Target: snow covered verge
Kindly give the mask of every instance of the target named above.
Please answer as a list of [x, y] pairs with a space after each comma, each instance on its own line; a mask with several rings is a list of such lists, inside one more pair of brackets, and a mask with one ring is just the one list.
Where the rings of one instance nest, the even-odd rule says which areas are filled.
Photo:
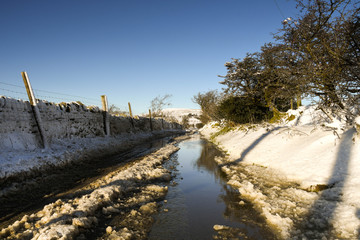
[[[26, 174], [32, 171], [46, 170], [46, 168], [60, 166], [76, 162], [85, 161], [90, 158], [99, 157], [106, 155], [111, 155], [134, 146], [139, 143], [160, 137], [169, 136], [175, 134], [182, 133], [185, 131], [179, 130], [165, 130], [161, 131], [132, 133], [123, 133], [123, 134], [111, 137], [100, 137], [84, 138], [60, 139], [53, 142], [51, 148], [45, 149], [38, 148], [29, 150], [14, 150], [8, 149], [0, 152], [0, 179], [8, 178], [15, 174]], [[3, 188], [0, 192], [0, 197], [3, 190]]]
[[[23, 216], [21, 220], [17, 221], [0, 231], [0, 239], [9, 239], [85, 239], [95, 232], [102, 239], [145, 239], [153, 220], [151, 216], [157, 211], [159, 206], [167, 191], [167, 187], [160, 184], [171, 180], [171, 176], [168, 170], [165, 169], [160, 165], [179, 149], [173, 144], [169, 144], [159, 150], [128, 166], [116, 170], [92, 182], [86, 186], [67, 196], [47, 205], [42, 209], [30, 215]], [[107, 219], [112, 219], [110, 223]], [[102, 229], [103, 232], [98, 233]]]
[[333, 118], [332, 121], [320, 110], [313, 106], [307, 106], [288, 111], [282, 122], [277, 124], [249, 125], [244, 125], [236, 127], [224, 127], [217, 123], [208, 124], [201, 130], [201, 134], [214, 142], [229, 155], [226, 159], [218, 158], [217, 163], [228, 176], [229, 180], [228, 184], [239, 190], [243, 199], [239, 204], [243, 205], [249, 202], [261, 213], [280, 239], [358, 239], [360, 228], [360, 157], [360, 137], [356, 130], [359, 117], [355, 122], [355, 126], [348, 126], [340, 119]]

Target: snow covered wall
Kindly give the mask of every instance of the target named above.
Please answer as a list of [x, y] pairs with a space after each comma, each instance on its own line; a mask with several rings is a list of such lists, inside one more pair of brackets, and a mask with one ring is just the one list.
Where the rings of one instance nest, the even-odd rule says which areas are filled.
[[[75, 103], [69, 103], [57, 104], [44, 101], [39, 101], [38, 106], [40, 113], [43, 127], [45, 132], [45, 136], [49, 144], [57, 140], [61, 139], [84, 138], [101, 137], [105, 136], [104, 123], [104, 112], [96, 107], [88, 107], [84, 105]], [[32, 150], [39, 147], [41, 142], [38, 128], [29, 102], [0, 96], [0, 149], [27, 150]], [[122, 133], [139, 132], [147, 132], [151, 131], [150, 122], [148, 118], [137, 118], [110, 116], [110, 129], [111, 135], [115, 136]], [[181, 125], [164, 121], [161, 119], [152, 119], [153, 130], [172, 129], [181, 129]]]

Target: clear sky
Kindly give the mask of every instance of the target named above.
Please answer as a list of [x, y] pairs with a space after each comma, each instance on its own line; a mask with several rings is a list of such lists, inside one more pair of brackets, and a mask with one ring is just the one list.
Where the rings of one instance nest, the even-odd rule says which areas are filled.
[[[284, 18], [296, 16], [295, 0], [133, 0], [9, 0], [0, 0], [0, 95], [14, 96], [23, 90], [3, 83], [22, 86], [21, 71], [27, 71], [33, 87], [37, 89], [89, 98], [91, 102], [100, 104], [100, 95], [106, 94], [110, 104], [114, 104], [126, 111], [127, 102], [131, 102], [135, 114], [146, 113], [152, 99], [159, 95], [171, 94], [171, 107], [182, 108], [199, 108], [190, 99], [199, 92], [221, 88], [219, 75], [226, 74], [224, 63], [232, 58], [243, 58], [247, 52], [257, 52], [264, 43], [273, 41], [271, 33], [277, 32]], [[37, 95], [48, 96], [48, 101], [59, 102], [62, 96], [50, 93], [34, 91]], [[86, 102], [86, 99], [76, 99], [72, 99]]]

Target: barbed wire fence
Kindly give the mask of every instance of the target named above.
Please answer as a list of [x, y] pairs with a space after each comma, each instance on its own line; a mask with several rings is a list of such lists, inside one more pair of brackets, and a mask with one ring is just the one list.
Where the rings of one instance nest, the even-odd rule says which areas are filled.
[[[42, 100], [53, 103], [58, 104], [64, 102], [66, 103], [75, 102], [81, 103], [87, 106], [96, 106], [101, 108], [102, 106], [100, 95], [98, 99], [92, 98], [76, 95], [67, 94], [54, 91], [43, 90], [41, 89], [33, 88], [34, 93], [37, 100]], [[0, 80], [0, 96], [2, 96], [20, 100], [27, 101], [29, 100], [26, 90], [25, 86], [18, 85], [4, 82]], [[120, 104], [109, 101], [109, 107], [117, 113], [122, 113], [123, 117], [129, 115], [129, 109], [127, 104]]]
[[9, 97], [15, 99], [27, 100], [28, 98], [26, 91], [24, 86], [21, 86], [7, 83], [3, 82], [0, 82], [0, 91], [3, 93], [0, 93], [0, 95], [7, 97]]
[[[86, 105], [87, 107], [96, 106], [104, 111], [104, 117], [105, 135], [110, 137], [110, 126], [109, 113], [118, 116], [130, 116], [131, 121], [134, 129], [133, 115], [131, 113], [131, 106], [129, 101], [128, 106], [128, 112], [125, 106], [120, 106], [116, 104], [109, 104], [106, 95], [101, 95], [98, 99], [68, 94], [58, 92], [32, 88], [26, 72], [22, 72], [24, 82], [24, 86], [4, 82], [0, 80], [0, 98], [4, 97], [11, 98], [16, 100], [29, 101], [32, 106], [35, 117], [35, 120], [39, 130], [41, 138], [41, 142], [44, 148], [48, 148], [48, 142], [42, 126], [41, 116], [38, 109], [36, 102], [43, 101], [49, 102], [54, 104], [75, 102]], [[151, 114], [151, 110], [149, 109], [150, 130], [153, 131], [153, 126]], [[112, 106], [114, 111], [110, 111]], [[139, 116], [135, 116], [137, 119]], [[163, 119], [162, 124], [163, 126]]]
[[[67, 102], [80, 102], [88, 106], [96, 106], [101, 107], [101, 100], [99, 95], [99, 99], [92, 98], [75, 95], [67, 94], [54, 91], [50, 91], [34, 88], [33, 89], [34, 93], [37, 100], [44, 100], [50, 102], [56, 103]], [[3, 96], [21, 100], [28, 101], [28, 97], [25, 86], [16, 85], [0, 81], [0, 96]]]

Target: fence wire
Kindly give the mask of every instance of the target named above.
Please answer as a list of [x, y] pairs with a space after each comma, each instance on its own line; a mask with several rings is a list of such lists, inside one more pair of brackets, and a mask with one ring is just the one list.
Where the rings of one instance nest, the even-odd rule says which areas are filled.
[[[91, 98], [80, 96], [51, 91], [44, 90], [33, 88], [35, 98], [39, 100], [43, 100], [56, 103], [65, 102], [80, 102], [84, 104], [89, 106], [93, 105], [101, 107], [101, 101], [99, 95], [99, 99]], [[0, 82], [0, 95], [12, 98], [17, 99], [28, 101], [28, 97], [25, 86], [15, 85], [16, 84], [11, 84], [4, 82]]]

